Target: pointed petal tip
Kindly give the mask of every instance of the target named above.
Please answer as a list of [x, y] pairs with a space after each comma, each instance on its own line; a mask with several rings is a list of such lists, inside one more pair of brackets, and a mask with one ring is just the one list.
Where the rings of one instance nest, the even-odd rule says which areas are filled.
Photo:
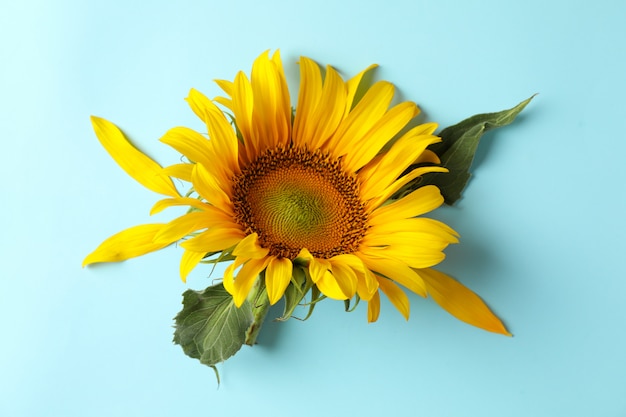
[[241, 291], [235, 291], [234, 295], [231, 293], [232, 300], [234, 304], [237, 308], [240, 308], [246, 300], [248, 294]]
[[377, 63], [372, 63], [362, 71], [359, 75], [364, 74], [370, 71], [380, 67], [381, 66]]
[[243, 303], [245, 300], [245, 298], [237, 298], [234, 296], [232, 296], [233, 302], [236, 307], [239, 308], [243, 305]]
[[98, 250], [93, 251], [93, 252], [86, 256], [82, 263], [82, 268], [88, 267], [88, 266], [100, 263], [104, 263], [119, 262], [126, 259], [106, 259], [102, 254], [98, 253]]
[[512, 335], [506, 328], [502, 322], [489, 308], [480, 297], [473, 292], [458, 281], [439, 271], [429, 268], [418, 270], [428, 288], [428, 292], [437, 303], [446, 311], [458, 319], [469, 324], [487, 331], [511, 337]]
[[189, 97], [190, 96], [196, 92], [197, 92], [199, 91], [195, 88], [193, 87], [192, 86], [189, 90], [188, 96], [184, 99], [187, 100]]
[[84, 268], [90, 265], [97, 264], [95, 263], [107, 262], [102, 260], [98, 259], [97, 254], [98, 250], [95, 250], [85, 257], [82, 263], [82, 268]]

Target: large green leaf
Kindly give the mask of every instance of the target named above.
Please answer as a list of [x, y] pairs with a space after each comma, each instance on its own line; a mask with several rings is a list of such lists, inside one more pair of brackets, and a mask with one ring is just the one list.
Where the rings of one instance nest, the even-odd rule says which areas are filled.
[[222, 284], [218, 284], [201, 291], [187, 290], [183, 295], [183, 308], [175, 318], [174, 342], [180, 345], [188, 356], [198, 359], [202, 363], [211, 367], [216, 370], [215, 365], [234, 355], [244, 343], [247, 330], [253, 322], [253, 312], [248, 300], [239, 308], [234, 305], [232, 297], [224, 288]]
[[429, 148], [440, 157], [442, 165], [449, 169], [449, 173], [437, 173], [425, 175], [422, 179], [410, 185], [407, 191], [429, 184], [437, 185], [441, 191], [446, 203], [450, 205], [455, 203], [459, 199], [471, 176], [470, 171], [479, 142], [484, 133], [492, 129], [508, 125], [515, 120], [516, 117], [534, 97], [534, 95], [511, 109], [493, 113], [478, 114], [468, 118], [455, 125], [445, 128], [439, 135], [443, 141]]

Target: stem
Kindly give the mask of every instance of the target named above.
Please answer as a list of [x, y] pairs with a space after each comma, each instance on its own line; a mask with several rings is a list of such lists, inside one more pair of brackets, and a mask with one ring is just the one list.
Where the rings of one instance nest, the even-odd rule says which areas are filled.
[[265, 318], [269, 310], [270, 305], [269, 300], [265, 286], [264, 274], [262, 273], [260, 277], [257, 280], [253, 288], [248, 295], [248, 300], [252, 306], [253, 317], [253, 321], [249, 328], [246, 330], [245, 337], [245, 344], [251, 346], [255, 344]]

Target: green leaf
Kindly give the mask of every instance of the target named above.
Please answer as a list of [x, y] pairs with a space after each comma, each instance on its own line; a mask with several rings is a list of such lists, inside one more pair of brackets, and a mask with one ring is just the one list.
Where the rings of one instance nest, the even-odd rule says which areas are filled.
[[439, 135], [443, 141], [434, 145], [429, 148], [440, 157], [442, 165], [449, 169], [449, 173], [440, 174], [434, 173], [426, 175], [419, 181], [410, 186], [408, 191], [427, 184], [433, 184], [439, 187], [445, 200], [446, 204], [452, 205], [459, 199], [471, 176], [470, 169], [480, 140], [483, 134], [489, 130], [510, 124], [532, 99], [534, 95], [510, 109], [498, 112], [475, 115], [466, 119], [455, 125], [445, 128]]
[[187, 355], [214, 369], [217, 373], [215, 365], [234, 355], [244, 343], [246, 331], [251, 325], [253, 321], [252, 308], [247, 300], [239, 309], [234, 304], [231, 296], [221, 283], [207, 288], [203, 291], [186, 290], [183, 296], [183, 308], [175, 318], [174, 343], [179, 344]]

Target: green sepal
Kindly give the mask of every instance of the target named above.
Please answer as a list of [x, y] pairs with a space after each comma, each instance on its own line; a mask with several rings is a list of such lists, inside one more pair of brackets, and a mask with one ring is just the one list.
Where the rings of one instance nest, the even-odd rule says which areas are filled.
[[484, 133], [492, 129], [508, 125], [514, 121], [516, 117], [534, 97], [534, 95], [512, 108], [504, 111], [474, 115], [457, 124], [444, 129], [438, 135], [442, 138], [442, 142], [433, 145], [428, 148], [438, 155], [441, 160], [441, 165], [449, 169], [449, 173], [432, 173], [425, 175], [404, 189], [404, 194], [422, 186], [432, 184], [439, 187], [447, 205], [452, 205], [459, 199], [471, 176], [470, 169], [480, 140]]
[[250, 306], [252, 310], [253, 320], [249, 327], [245, 330], [245, 338], [244, 342], [246, 345], [253, 346], [256, 344], [256, 340], [260, 332], [265, 319], [269, 311], [270, 304], [265, 284], [265, 271], [263, 271], [253, 286], [249, 293], [246, 301]]
[[316, 303], [326, 298], [326, 296], [321, 293], [321, 292], [316, 285], [313, 285], [311, 289], [311, 300], [308, 305], [309, 306], [309, 310], [307, 314], [303, 319], [303, 320], [307, 320], [312, 314], [314, 310]]
[[356, 294], [355, 297], [355, 301], [354, 305], [351, 305], [351, 299], [347, 299], [345, 300], [344, 301], [345, 312], [353, 312], [358, 306], [360, 302], [360, 298], [358, 294]]
[[252, 325], [254, 317], [250, 303], [246, 300], [240, 308], [236, 307], [231, 296], [220, 283], [202, 291], [186, 290], [183, 295], [183, 308], [175, 318], [174, 342], [182, 347], [185, 354], [214, 369], [219, 380], [215, 365], [234, 355], [244, 343], [247, 329]]
[[285, 299], [285, 303], [283, 315], [276, 320], [285, 321], [292, 317], [296, 307], [302, 305], [302, 301], [314, 284], [307, 276], [305, 272], [300, 268], [297, 267], [293, 269], [293, 273], [290, 285], [286, 288], [284, 295]]

